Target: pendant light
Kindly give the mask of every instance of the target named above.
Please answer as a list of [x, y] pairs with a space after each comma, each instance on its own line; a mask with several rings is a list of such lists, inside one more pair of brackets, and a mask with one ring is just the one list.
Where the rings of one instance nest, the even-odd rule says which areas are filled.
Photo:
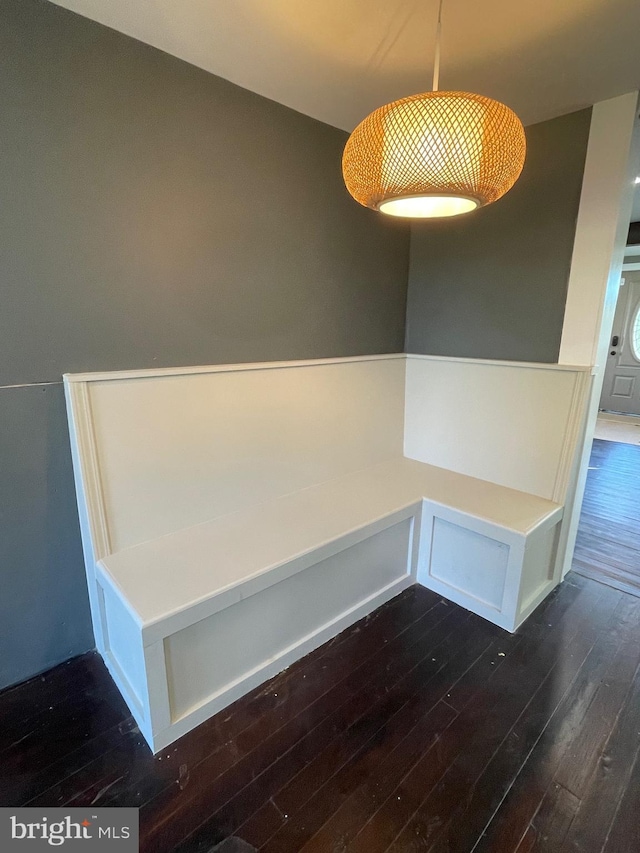
[[496, 201], [515, 184], [523, 168], [526, 150], [524, 127], [514, 112], [502, 103], [480, 95], [457, 91], [439, 91], [439, 76], [442, 4], [441, 0], [439, 5], [432, 91], [400, 99], [377, 109], [357, 126], [347, 141], [342, 162], [344, 181], [349, 192], [360, 204], [390, 215], [415, 218], [433, 218], [459, 215]]

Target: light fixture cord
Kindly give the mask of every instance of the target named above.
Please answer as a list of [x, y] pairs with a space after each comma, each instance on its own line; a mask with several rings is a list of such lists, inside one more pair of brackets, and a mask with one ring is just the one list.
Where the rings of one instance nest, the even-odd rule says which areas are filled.
[[439, 85], [440, 66], [441, 46], [442, 14], [443, 0], [439, 0], [439, 4], [437, 24], [436, 33], [433, 78], [433, 84], [432, 88], [433, 92], [438, 91]]

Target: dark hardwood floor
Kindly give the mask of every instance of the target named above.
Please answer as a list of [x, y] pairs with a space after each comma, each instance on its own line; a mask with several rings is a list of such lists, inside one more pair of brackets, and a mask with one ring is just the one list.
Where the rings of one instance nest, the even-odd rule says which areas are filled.
[[[573, 572], [513, 636], [419, 587], [411, 589], [162, 752], [152, 757], [97, 655], [85, 655], [0, 694], [0, 805], [132, 805], [140, 807], [141, 850], [151, 853], [203, 853], [230, 834], [241, 837], [264, 853], [372, 853], [416, 851], [475, 853], [637, 853], [640, 848], [638, 801], [640, 786], [640, 598]], [[604, 553], [638, 554], [628, 456], [598, 444], [593, 457], [603, 462], [591, 482], [587, 511], [592, 543]], [[580, 568], [588, 564], [586, 528], [582, 526]]]
[[595, 439], [593, 446], [573, 565], [576, 572], [640, 597], [640, 446]]

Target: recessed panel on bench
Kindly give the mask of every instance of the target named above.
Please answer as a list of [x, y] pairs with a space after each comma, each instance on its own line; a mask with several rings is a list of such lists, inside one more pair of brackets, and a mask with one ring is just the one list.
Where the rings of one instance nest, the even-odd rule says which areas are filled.
[[509, 546], [502, 542], [443, 519], [436, 516], [433, 520], [429, 574], [437, 580], [474, 598], [500, 611], [502, 605], [509, 555]]
[[366, 599], [409, 572], [414, 519], [408, 518], [313, 566], [167, 638], [165, 644], [172, 722], [177, 721], [195, 708], [213, 699], [267, 663], [285, 655], [290, 648], [316, 635]]

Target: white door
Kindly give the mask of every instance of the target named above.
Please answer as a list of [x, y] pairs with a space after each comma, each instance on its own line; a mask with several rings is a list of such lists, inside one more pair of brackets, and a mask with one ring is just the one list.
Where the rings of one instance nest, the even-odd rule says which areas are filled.
[[600, 408], [610, 411], [640, 415], [640, 274], [635, 272], [625, 274], [625, 284], [621, 287], [618, 299], [600, 403]]

